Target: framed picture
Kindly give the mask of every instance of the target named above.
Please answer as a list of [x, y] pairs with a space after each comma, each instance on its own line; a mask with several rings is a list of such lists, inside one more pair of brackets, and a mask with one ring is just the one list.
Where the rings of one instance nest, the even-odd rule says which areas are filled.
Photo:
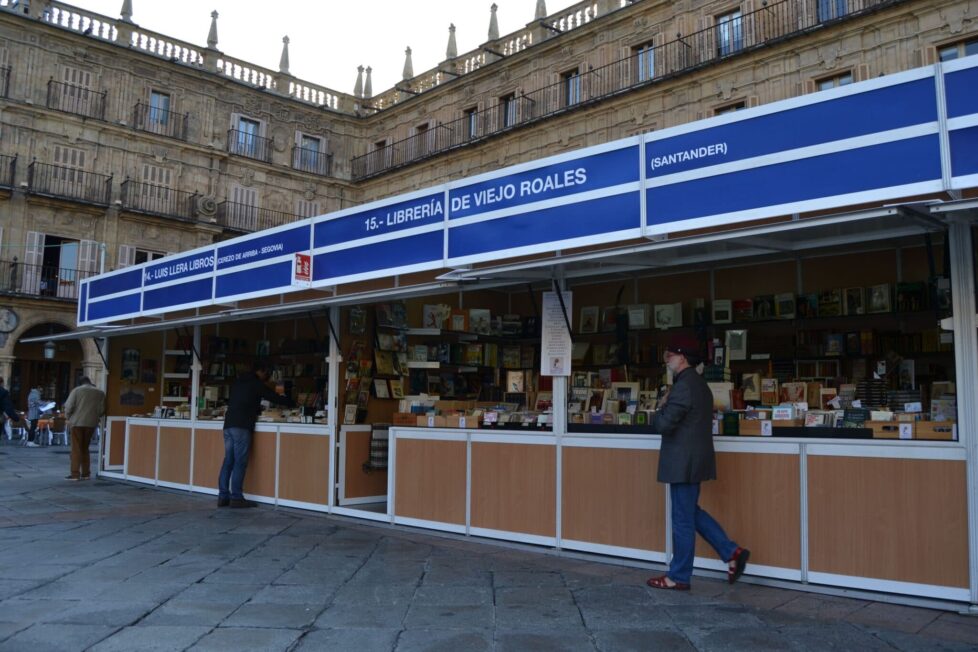
[[615, 331], [617, 326], [618, 312], [618, 306], [610, 306], [604, 308], [602, 314], [602, 323], [601, 330], [604, 332]]
[[717, 299], [712, 302], [712, 320], [714, 324], [726, 324], [732, 322], [732, 302], [728, 299]]
[[864, 291], [862, 287], [852, 287], [844, 289], [844, 298], [843, 307], [845, 315], [860, 315], [864, 314]]
[[627, 307], [629, 329], [645, 329], [649, 328], [649, 304], [634, 304]]
[[775, 295], [775, 308], [776, 316], [780, 319], [794, 319], [796, 315], [796, 299], [794, 293], [780, 293]]
[[598, 333], [599, 306], [586, 306], [581, 308], [579, 328], [579, 332], [583, 334]]
[[131, 348], [126, 348], [122, 350], [122, 360], [121, 379], [136, 383], [139, 379], [140, 373], [140, 361], [141, 357], [139, 349]]
[[729, 360], [747, 360], [747, 330], [736, 329], [738, 330], [728, 330], [725, 334], [725, 347], [727, 351], [727, 356]]
[[607, 398], [613, 400], [623, 401], [625, 402], [638, 400], [640, 391], [640, 383], [636, 382], [612, 382], [610, 390], [610, 394]]
[[357, 411], [358, 409], [356, 404], [347, 404], [344, 409], [344, 413], [343, 424], [356, 424]]
[[713, 364], [720, 367], [724, 367], [726, 359], [725, 354], [726, 350], [724, 346], [714, 346], [713, 360]]
[[667, 329], [682, 326], [682, 303], [675, 303], [673, 304], [656, 304], [654, 310], [655, 329]]
[[882, 284], [869, 287], [868, 308], [867, 312], [872, 313], [890, 312], [891, 308], [891, 293], [889, 284]]

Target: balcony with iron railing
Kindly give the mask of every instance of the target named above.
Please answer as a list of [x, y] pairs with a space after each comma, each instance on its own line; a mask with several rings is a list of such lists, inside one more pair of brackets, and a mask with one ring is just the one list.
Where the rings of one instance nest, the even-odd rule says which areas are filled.
[[17, 156], [0, 155], [0, 187], [7, 188], [13, 188], [15, 182], [16, 170]]
[[7, 66], [0, 66], [0, 98], [7, 98], [9, 94], [9, 87], [11, 72], [11, 67]]
[[47, 108], [104, 121], [106, 93], [96, 91], [86, 87], [54, 81], [52, 78], [48, 83], [47, 94]]
[[28, 167], [28, 193], [84, 201], [102, 205], [110, 204], [112, 177], [67, 167], [40, 163], [33, 161]]
[[31, 265], [23, 263], [15, 257], [11, 260], [0, 260], [0, 293], [24, 295], [42, 298], [60, 299], [72, 301], [77, 299], [80, 281], [94, 275], [95, 271], [61, 267], [54, 265]]
[[137, 103], [134, 108], [133, 115], [133, 128], [143, 131], [181, 140], [186, 140], [188, 131], [189, 113], [180, 114], [175, 112], [142, 103]]
[[843, 20], [855, 18], [904, 1], [895, 0], [780, 0], [766, 4], [759, 9], [739, 15], [725, 22], [675, 39], [603, 66], [583, 71], [578, 75], [507, 100], [500, 100], [479, 111], [474, 111], [456, 120], [442, 124], [434, 134], [430, 130], [393, 143], [352, 159], [352, 178], [357, 181], [544, 119], [626, 92], [651, 85], [784, 40], [805, 34]]
[[217, 224], [229, 230], [250, 233], [290, 223], [302, 218], [293, 214], [225, 200], [217, 205], [216, 219]]
[[249, 158], [266, 162], [270, 162], [271, 146], [271, 139], [258, 136], [250, 132], [231, 129], [228, 131], [227, 150], [229, 153]]
[[121, 185], [121, 199], [123, 207], [129, 211], [186, 219], [193, 219], [196, 213], [196, 203], [197, 193], [191, 193], [157, 185], [138, 182], [127, 178]]
[[306, 148], [302, 148], [296, 145], [292, 151], [292, 165], [294, 169], [302, 171], [308, 172], [322, 176], [331, 176], [333, 155], [331, 154], [322, 152]]

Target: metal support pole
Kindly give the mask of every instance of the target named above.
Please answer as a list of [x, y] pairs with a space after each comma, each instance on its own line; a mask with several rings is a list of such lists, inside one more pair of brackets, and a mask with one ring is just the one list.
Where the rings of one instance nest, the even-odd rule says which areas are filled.
[[964, 442], [966, 453], [966, 493], [968, 520], [969, 580], [971, 611], [978, 612], [978, 378], [978, 334], [977, 330], [974, 271], [974, 250], [972, 240], [973, 223], [966, 215], [950, 216], [948, 238], [950, 243], [954, 349], [959, 441]]

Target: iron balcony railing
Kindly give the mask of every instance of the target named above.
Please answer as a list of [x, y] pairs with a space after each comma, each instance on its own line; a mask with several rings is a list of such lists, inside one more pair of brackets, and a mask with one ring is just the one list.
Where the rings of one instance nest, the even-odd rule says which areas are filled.
[[0, 187], [12, 188], [15, 182], [16, 170], [17, 156], [12, 156], [0, 155]]
[[322, 152], [297, 146], [293, 146], [292, 155], [292, 164], [294, 169], [302, 171], [308, 172], [322, 176], [331, 176], [332, 158], [332, 154]]
[[110, 204], [112, 177], [72, 168], [40, 163], [33, 161], [28, 167], [28, 193], [40, 194], [63, 198], [68, 198], [106, 205]]
[[270, 161], [271, 148], [269, 139], [258, 136], [250, 132], [231, 129], [228, 132], [228, 152], [234, 154], [266, 162]]
[[53, 109], [82, 116], [104, 120], [106, 93], [93, 90], [86, 87], [57, 82], [52, 79], [48, 81], [47, 98], [47, 107]]
[[59, 267], [55, 265], [31, 265], [18, 261], [16, 257], [11, 260], [0, 260], [0, 291], [39, 297], [57, 298], [71, 300], [77, 299], [80, 281], [94, 275], [94, 271]]
[[218, 224], [227, 229], [244, 232], [254, 232], [290, 223], [300, 219], [297, 215], [230, 201], [225, 201], [217, 205], [216, 219]]
[[752, 12], [730, 14], [713, 26], [687, 35], [680, 35], [673, 41], [635, 51], [632, 55], [603, 66], [583, 71], [551, 85], [517, 96], [502, 97], [480, 110], [467, 112], [464, 116], [352, 159], [353, 180], [361, 180], [464, 145], [628, 91], [681, 75], [713, 63], [818, 29], [828, 24], [866, 14], [903, 1], [901, 0], [780, 0], [771, 2]]
[[7, 98], [9, 93], [9, 85], [11, 73], [11, 67], [7, 66], [0, 66], [0, 97]]
[[182, 114], [141, 103], [137, 103], [134, 108], [133, 115], [133, 127], [136, 129], [181, 140], [186, 140], [188, 131], [189, 113]]
[[137, 182], [127, 178], [121, 185], [121, 200], [124, 207], [128, 210], [157, 215], [191, 219], [195, 216], [197, 194], [152, 184]]

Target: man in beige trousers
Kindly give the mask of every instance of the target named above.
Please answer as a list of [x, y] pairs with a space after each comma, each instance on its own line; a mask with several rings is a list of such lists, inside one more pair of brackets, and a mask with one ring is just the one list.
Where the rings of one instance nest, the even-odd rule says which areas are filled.
[[64, 407], [65, 414], [70, 431], [71, 443], [71, 470], [66, 479], [71, 481], [86, 480], [90, 478], [90, 458], [89, 449], [95, 429], [104, 413], [105, 393], [94, 386], [88, 377], [83, 377], [78, 385], [69, 395]]

